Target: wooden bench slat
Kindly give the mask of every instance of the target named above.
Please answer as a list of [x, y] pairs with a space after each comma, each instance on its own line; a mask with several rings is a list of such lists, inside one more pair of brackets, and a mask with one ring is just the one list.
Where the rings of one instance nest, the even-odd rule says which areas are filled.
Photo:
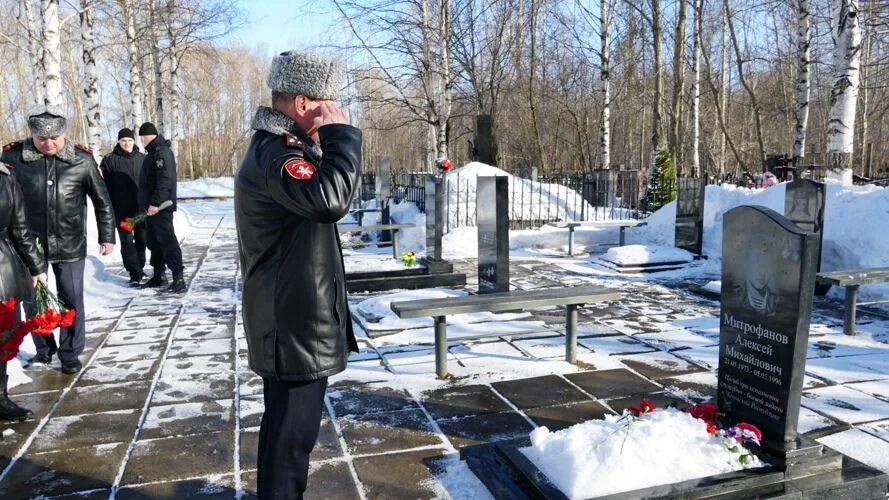
[[490, 294], [396, 302], [391, 303], [391, 310], [402, 318], [430, 317], [479, 312], [496, 312], [561, 305], [573, 305], [604, 301], [616, 300], [621, 296], [617, 290], [594, 286], [555, 289], [507, 292]]
[[817, 281], [821, 283], [830, 284], [838, 286], [845, 286], [878, 283], [889, 281], [889, 268], [872, 268], [870, 269], [863, 269], [836, 271], [818, 273], [816, 277]]

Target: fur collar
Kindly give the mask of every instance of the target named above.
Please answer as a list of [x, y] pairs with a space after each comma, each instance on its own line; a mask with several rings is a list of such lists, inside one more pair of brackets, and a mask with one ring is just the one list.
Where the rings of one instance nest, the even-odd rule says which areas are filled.
[[[36, 149], [31, 138], [28, 138], [23, 141], [22, 159], [26, 162], [31, 162], [36, 161], [44, 157], [45, 155]], [[63, 148], [54, 156], [58, 159], [67, 163], [73, 163], [75, 159], [75, 152], [74, 143], [66, 138]]]
[[252, 122], [251, 127], [255, 130], [262, 130], [279, 136], [289, 135], [296, 136], [304, 142], [309, 153], [318, 158], [322, 156], [320, 147], [314, 143], [293, 120], [282, 113], [272, 108], [264, 106], [259, 106], [257, 110]]

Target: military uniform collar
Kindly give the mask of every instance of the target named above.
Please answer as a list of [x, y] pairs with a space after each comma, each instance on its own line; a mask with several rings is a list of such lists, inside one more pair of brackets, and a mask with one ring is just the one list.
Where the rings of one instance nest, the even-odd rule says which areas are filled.
[[259, 106], [257, 110], [252, 122], [251, 127], [255, 130], [260, 130], [281, 136], [294, 136], [299, 138], [305, 145], [305, 150], [310, 154], [318, 158], [322, 156], [320, 147], [310, 138], [304, 132], [292, 119], [280, 112], [272, 108], [264, 106]]
[[[31, 138], [28, 138], [23, 141], [22, 160], [26, 162], [33, 162], [45, 157], [43, 153], [36, 149]], [[74, 143], [66, 138], [63, 148], [54, 156], [58, 159], [67, 163], [73, 163], [75, 159], [75, 152]]]

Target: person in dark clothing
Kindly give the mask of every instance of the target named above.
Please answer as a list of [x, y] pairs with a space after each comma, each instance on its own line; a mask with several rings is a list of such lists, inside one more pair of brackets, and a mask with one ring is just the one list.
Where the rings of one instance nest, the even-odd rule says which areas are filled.
[[[165, 266], [171, 269], [173, 280], [167, 289], [168, 292], [179, 293], [185, 292], [187, 288], [183, 274], [184, 270], [179, 242], [175, 234], [173, 220], [173, 213], [176, 209], [176, 190], [177, 176], [175, 159], [168, 140], [163, 137], [152, 123], [146, 122], [139, 127], [139, 135], [142, 142], [146, 147], [147, 155], [144, 159], [139, 178], [139, 208], [148, 213], [148, 245], [151, 252], [150, 262], [154, 270], [153, 277], [142, 286], [149, 287], [159, 287], [166, 284]], [[166, 201], [173, 202], [169, 208], [160, 211], [159, 206]]]
[[263, 378], [265, 411], [261, 421], [258, 449], [257, 493], [260, 499], [302, 499], [307, 486], [309, 456], [317, 440], [328, 377], [344, 371], [350, 350], [358, 351], [346, 297], [344, 264], [335, 223], [346, 213], [360, 181], [361, 131], [351, 125], [333, 100], [339, 95], [344, 71], [339, 62], [317, 54], [285, 52], [274, 58], [266, 83], [272, 91], [272, 107], [259, 107], [251, 125], [255, 131], [235, 178], [235, 212], [244, 285], [242, 304], [250, 368]]
[[66, 139], [67, 122], [62, 110], [51, 106], [39, 108], [28, 115], [28, 123], [32, 137], [6, 145], [0, 160], [13, 166], [16, 178], [24, 194], [29, 230], [38, 240], [47, 261], [51, 264], [56, 278], [58, 296], [65, 306], [77, 312], [73, 326], [61, 328], [58, 347], [53, 336], [32, 335], [37, 351], [35, 362], [48, 363], [57, 350], [64, 374], [75, 374], [83, 367], [78, 357], [85, 347], [85, 318], [83, 296], [83, 280], [86, 252], [86, 197], [92, 201], [96, 217], [101, 255], [108, 255], [113, 252], [115, 240], [114, 217], [109, 195], [91, 151]]
[[[33, 235], [28, 231], [26, 211], [22, 192], [9, 168], [0, 162], [0, 300], [15, 299], [17, 304], [33, 301], [33, 289], [38, 280], [44, 282], [47, 265], [43, 255], [38, 249]], [[0, 419], [17, 421], [24, 420], [32, 416], [32, 412], [19, 406], [9, 399], [7, 389], [7, 362], [0, 360]]]
[[133, 217], [139, 212], [138, 197], [138, 185], [139, 175], [145, 156], [135, 146], [135, 134], [130, 128], [123, 128], [118, 133], [118, 143], [110, 155], [104, 157], [100, 166], [113, 206], [121, 246], [120, 250], [124, 266], [129, 273], [131, 286], [138, 286], [144, 276], [143, 270], [146, 260], [147, 227], [143, 225], [136, 225], [132, 233], [120, 227], [120, 222], [129, 217]]

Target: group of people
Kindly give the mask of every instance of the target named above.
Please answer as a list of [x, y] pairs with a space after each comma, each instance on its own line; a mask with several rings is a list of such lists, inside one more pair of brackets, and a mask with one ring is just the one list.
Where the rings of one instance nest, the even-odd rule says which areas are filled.
[[[77, 311], [71, 327], [60, 327], [58, 343], [53, 335], [32, 335], [37, 352], [31, 363], [49, 364], [57, 354], [63, 373], [72, 375], [83, 369], [79, 356], [85, 348], [84, 276], [87, 247], [87, 200], [91, 201], [95, 214], [100, 255], [109, 255], [114, 251], [116, 227], [121, 240], [121, 253], [132, 286], [157, 287], [166, 285], [165, 268], [170, 267], [173, 280], [166, 290], [172, 294], [186, 291], [180, 247], [173, 228], [173, 212], [176, 208], [176, 165], [169, 143], [149, 121], [140, 126], [139, 136], [147, 151], [144, 155], [135, 146], [136, 133], [126, 128], [119, 131], [117, 147], [98, 166], [91, 150], [66, 138], [68, 124], [64, 111], [52, 106], [42, 106], [27, 115], [30, 137], [5, 145], [0, 156], [0, 300], [14, 299], [23, 306], [25, 316], [32, 317], [34, 313], [34, 290], [39, 281], [45, 281], [48, 268], [52, 267], [59, 299], [65, 307]], [[30, 411], [15, 404], [8, 398], [6, 364], [0, 360], [0, 420], [23, 420], [32, 416]], [[148, 213], [146, 226], [136, 226], [131, 233], [120, 224], [142, 212]], [[143, 283], [146, 245], [151, 251], [152, 278]], [[20, 307], [16, 312], [20, 318], [23, 312]]]

